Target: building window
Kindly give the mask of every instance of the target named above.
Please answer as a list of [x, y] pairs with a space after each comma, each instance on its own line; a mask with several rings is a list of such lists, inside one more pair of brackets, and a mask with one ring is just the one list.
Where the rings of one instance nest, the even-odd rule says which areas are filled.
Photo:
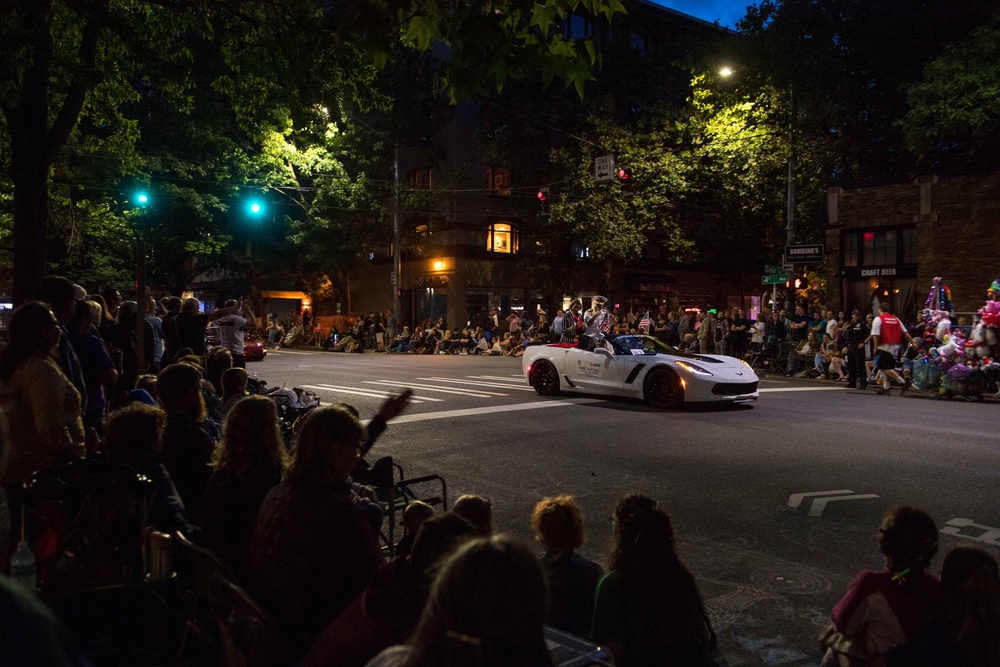
[[488, 235], [487, 250], [491, 252], [514, 254], [518, 252], [519, 240], [519, 233], [517, 229], [510, 224], [505, 222], [498, 222], [490, 225]]
[[410, 171], [408, 175], [408, 180], [409, 184], [412, 188], [423, 189], [430, 189], [432, 185], [431, 170], [428, 166], [424, 168]]
[[897, 237], [896, 230], [876, 230], [863, 233], [863, 266], [878, 266], [895, 265], [897, 261]]
[[511, 192], [511, 172], [510, 168], [494, 166], [491, 165], [487, 167], [487, 189], [489, 194], [499, 196], [510, 196]]
[[574, 243], [571, 246], [571, 252], [573, 256], [579, 259], [586, 259], [590, 257], [590, 248], [587, 246], [582, 246], [578, 244]]
[[567, 39], [574, 39], [581, 40], [589, 36], [593, 33], [591, 22], [584, 17], [576, 14], [571, 14], [565, 22], [563, 33]]
[[419, 223], [410, 228], [409, 233], [413, 239], [428, 239], [431, 235], [429, 225], [425, 223]]
[[908, 228], [901, 231], [902, 240], [901, 249], [901, 264], [917, 264], [917, 232], [916, 228]]
[[851, 233], [844, 236], [844, 245], [843, 254], [845, 267], [858, 267], [858, 235], [855, 233]]

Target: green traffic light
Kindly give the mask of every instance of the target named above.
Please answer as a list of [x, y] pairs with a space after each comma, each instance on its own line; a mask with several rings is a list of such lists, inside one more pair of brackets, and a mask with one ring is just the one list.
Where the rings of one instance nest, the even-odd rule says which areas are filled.
[[136, 194], [136, 199], [137, 203], [142, 206], [146, 205], [149, 201], [148, 197], [145, 193], [141, 192]]
[[250, 211], [255, 214], [260, 213], [262, 209], [261, 205], [258, 203], [252, 203], [250, 206]]

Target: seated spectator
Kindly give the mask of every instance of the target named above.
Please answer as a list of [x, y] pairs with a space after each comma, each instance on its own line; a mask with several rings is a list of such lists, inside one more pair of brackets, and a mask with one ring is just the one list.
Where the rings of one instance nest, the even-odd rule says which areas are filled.
[[246, 370], [242, 368], [233, 367], [225, 370], [222, 375], [221, 379], [222, 397], [221, 415], [225, 419], [228, 414], [235, 404], [247, 395], [248, 376]]
[[396, 336], [394, 343], [390, 351], [396, 353], [408, 353], [410, 344], [411, 334], [409, 326], [404, 326], [400, 334]]
[[841, 658], [848, 664], [870, 664], [864, 661], [882, 660], [888, 653], [912, 640], [922, 638], [934, 622], [940, 608], [940, 585], [937, 579], [926, 571], [938, 548], [937, 528], [933, 520], [921, 510], [902, 506], [889, 512], [882, 522], [879, 534], [879, 548], [885, 556], [886, 569], [882, 571], [863, 571], [853, 581], [844, 596], [833, 609], [832, 622], [820, 635], [821, 645], [827, 649], [824, 664], [840, 664]]
[[395, 552], [397, 556], [409, 556], [416, 535], [421, 525], [427, 520], [434, 516], [434, 510], [429, 504], [418, 500], [409, 503], [403, 513], [403, 522], [406, 534], [396, 545]]
[[221, 377], [224, 372], [229, 369], [234, 367], [233, 358], [230, 351], [221, 347], [216, 347], [211, 349], [207, 355], [206, 368], [206, 379], [214, 396], [221, 397], [223, 392]]
[[444, 565], [436, 580], [416, 631], [408, 644], [388, 648], [368, 663], [368, 667], [457, 667], [472, 666], [540, 667], [553, 665], [545, 643], [543, 626], [546, 607], [545, 574], [528, 546], [512, 538], [500, 536], [475, 540], [462, 546]]
[[167, 415], [167, 422], [163, 434], [162, 461], [171, 476], [192, 519], [197, 523], [200, 517], [201, 501], [212, 473], [209, 465], [215, 443], [202, 427], [206, 414], [205, 403], [201, 388], [201, 374], [198, 367], [185, 363], [175, 363], [163, 370], [158, 377], [157, 386], [161, 403]]
[[671, 520], [653, 499], [636, 492], [621, 499], [614, 510], [614, 546], [609, 562], [609, 573], [600, 580], [596, 592], [592, 640], [610, 647], [616, 664], [638, 666], [711, 664], [710, 652], [714, 637], [708, 622], [703, 603], [693, 576], [677, 558]]
[[489, 338], [484, 331], [480, 328], [474, 334], [475, 345], [472, 351], [473, 354], [484, 355], [489, 354], [490, 350], [490, 343]]
[[102, 448], [108, 461], [128, 465], [154, 482], [155, 490], [149, 510], [149, 525], [161, 531], [170, 533], [180, 531], [191, 534], [193, 529], [184, 504], [169, 473], [161, 461], [162, 435], [167, 417], [161, 408], [135, 402], [111, 413], [106, 420]]
[[600, 565], [581, 556], [573, 551], [584, 544], [583, 516], [571, 495], [561, 495], [544, 499], [535, 506], [531, 520], [536, 536], [545, 551], [540, 556], [548, 576], [550, 603], [546, 620], [547, 624], [575, 635], [583, 637], [589, 634], [593, 618], [594, 596], [598, 582], [604, 572]]
[[283, 480], [267, 494], [261, 507], [251, 542], [247, 586], [252, 595], [268, 609], [290, 638], [292, 652], [301, 657], [321, 633], [364, 589], [370, 577], [383, 561], [375, 532], [361, 507], [351, 497], [350, 475], [367, 436], [365, 428], [351, 411], [338, 405], [320, 407], [312, 411], [293, 439], [293, 457]]
[[154, 400], [158, 401], [157, 376], [150, 374], [144, 374], [139, 376], [136, 383], [136, 389], [146, 391]]
[[423, 522], [410, 557], [397, 557], [382, 566], [374, 575], [363, 593], [329, 625], [311, 649], [301, 667], [362, 667], [383, 649], [406, 641], [419, 621], [440, 562], [466, 541], [476, 537], [475, 530], [469, 522], [454, 514], [446, 513]]
[[455, 502], [450, 511], [461, 516], [471, 522], [476, 528], [479, 534], [487, 537], [493, 533], [492, 518], [492, 502], [487, 498], [481, 496], [469, 494], [462, 494]]
[[[248, 396], [235, 404], [224, 422], [223, 436], [213, 454], [211, 464], [213, 472], [205, 493], [201, 523], [204, 533], [203, 542], [227, 564], [241, 582], [245, 579], [250, 544], [259, 510], [267, 493], [280, 482], [287, 463], [287, 455], [277, 420], [277, 409], [273, 400], [263, 396]], [[229, 369], [234, 372], [244, 371], [240, 369]]]
[[800, 341], [791, 355], [791, 363], [786, 375], [793, 376], [804, 376], [806, 372], [804, 368], [807, 361], [814, 358], [820, 351], [820, 345], [814, 333], [809, 332], [806, 338]]
[[834, 377], [839, 381], [847, 381], [847, 373], [846, 350], [842, 350], [838, 345], [836, 341], [831, 338], [829, 334], [825, 334], [822, 349], [822, 358], [825, 365], [827, 377]]
[[1000, 635], [997, 631], [1000, 626], [1000, 569], [995, 559], [984, 550], [967, 546], [960, 546], [950, 551], [945, 558], [941, 572], [941, 585], [943, 600], [943, 628], [946, 645], [951, 649], [948, 653], [949, 665], [1000, 665]]
[[489, 356], [501, 356], [504, 354], [502, 346], [500, 340], [496, 338], [492, 338], [492, 345], [489, 352]]
[[0, 353], [0, 380], [6, 392], [19, 399], [10, 403], [6, 415], [9, 423], [10, 437], [6, 458], [7, 466], [0, 479], [10, 493], [29, 478], [34, 471], [59, 463], [65, 463], [84, 455], [84, 436], [81, 396], [67, 376], [63, 373], [54, 357], [61, 334], [59, 324], [51, 310], [42, 302], [30, 301], [17, 308], [12, 314], [8, 326], [8, 343]]

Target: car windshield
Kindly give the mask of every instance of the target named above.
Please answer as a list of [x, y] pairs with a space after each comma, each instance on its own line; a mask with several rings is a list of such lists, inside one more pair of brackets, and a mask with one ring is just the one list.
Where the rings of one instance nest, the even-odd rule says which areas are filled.
[[679, 351], [669, 345], [649, 336], [639, 335], [620, 335], [607, 338], [614, 348], [616, 355], [654, 355], [660, 353], [665, 353], [675, 355], [681, 355]]

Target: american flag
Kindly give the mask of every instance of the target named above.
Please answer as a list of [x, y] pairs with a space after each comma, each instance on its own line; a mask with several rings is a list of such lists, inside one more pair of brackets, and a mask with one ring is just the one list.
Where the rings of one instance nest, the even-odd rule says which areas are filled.
[[648, 330], [651, 325], [650, 312], [647, 310], [643, 317], [639, 322], [638, 327], [641, 329], [645, 327]]

